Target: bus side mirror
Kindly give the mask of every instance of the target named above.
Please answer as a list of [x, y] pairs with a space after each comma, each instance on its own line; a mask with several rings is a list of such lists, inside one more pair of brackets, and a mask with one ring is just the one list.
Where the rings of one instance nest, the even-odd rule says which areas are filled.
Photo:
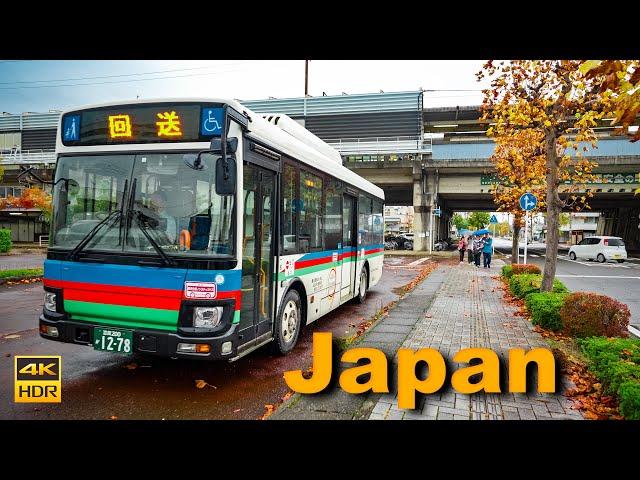
[[234, 157], [227, 157], [227, 162], [225, 163], [222, 157], [218, 157], [216, 164], [216, 169], [215, 190], [218, 195], [231, 195], [235, 194], [236, 188], [236, 161]]

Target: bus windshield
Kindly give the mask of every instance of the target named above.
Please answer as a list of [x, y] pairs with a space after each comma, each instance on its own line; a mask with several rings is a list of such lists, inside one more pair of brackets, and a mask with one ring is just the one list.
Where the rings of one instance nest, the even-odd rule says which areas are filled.
[[[101, 222], [108, 217], [112, 217], [101, 225], [84, 248], [85, 251], [92, 250], [132, 253], [157, 253], [143, 229], [165, 253], [183, 256], [231, 256], [234, 252], [232, 217], [234, 197], [217, 195], [215, 191], [215, 162], [218, 156], [202, 154], [204, 169], [191, 169], [195, 153], [146, 153], [142, 154], [109, 154], [85, 156], [61, 156], [57, 163], [52, 230], [52, 247], [72, 250]], [[111, 214], [122, 209], [122, 215]]]

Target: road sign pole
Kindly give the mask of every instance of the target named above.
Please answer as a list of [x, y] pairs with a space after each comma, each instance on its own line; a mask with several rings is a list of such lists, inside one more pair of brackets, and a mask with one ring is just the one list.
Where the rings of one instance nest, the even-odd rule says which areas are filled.
[[528, 209], [525, 214], [525, 224], [524, 245], [524, 264], [528, 263], [527, 262], [527, 242], [528, 236], [527, 234], [528, 230], [527, 226], [528, 226], [529, 213]]

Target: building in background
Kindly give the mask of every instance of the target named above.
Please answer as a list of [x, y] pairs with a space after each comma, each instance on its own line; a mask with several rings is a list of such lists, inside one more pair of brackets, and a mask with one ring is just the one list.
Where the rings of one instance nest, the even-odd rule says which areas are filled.
[[578, 212], [569, 214], [570, 219], [569, 223], [560, 227], [560, 242], [574, 245], [580, 242], [583, 238], [595, 235], [597, 234], [600, 213], [596, 212]]
[[[52, 178], [55, 165], [55, 138], [60, 112], [56, 111], [45, 113], [26, 112], [21, 114], [11, 114], [4, 112], [0, 115], [0, 198], [6, 198], [12, 196], [19, 197], [28, 185], [19, 181], [17, 177], [23, 169], [33, 167], [38, 175], [47, 180]], [[0, 228], [6, 228], [12, 230], [12, 241], [17, 242], [37, 242], [41, 235], [48, 235], [48, 225], [44, 223], [44, 217], [41, 210], [32, 208], [10, 208], [0, 209]], [[43, 187], [37, 184], [34, 186]]]
[[413, 219], [414, 212], [413, 211], [413, 207], [405, 206], [385, 206], [384, 210], [385, 226], [385, 233], [404, 233], [412, 231]]

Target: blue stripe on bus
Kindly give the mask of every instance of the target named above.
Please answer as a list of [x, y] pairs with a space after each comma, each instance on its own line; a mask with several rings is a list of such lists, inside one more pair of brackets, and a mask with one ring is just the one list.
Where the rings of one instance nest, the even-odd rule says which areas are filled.
[[217, 289], [221, 291], [238, 290], [241, 284], [241, 272], [237, 270], [226, 270], [222, 271], [210, 270], [191, 270], [175, 268], [134, 266], [130, 265], [98, 264], [52, 260], [45, 260], [44, 267], [44, 279], [135, 287], [180, 290], [184, 289], [184, 280], [191, 281], [213, 282], [218, 274], [223, 275], [224, 281]]

